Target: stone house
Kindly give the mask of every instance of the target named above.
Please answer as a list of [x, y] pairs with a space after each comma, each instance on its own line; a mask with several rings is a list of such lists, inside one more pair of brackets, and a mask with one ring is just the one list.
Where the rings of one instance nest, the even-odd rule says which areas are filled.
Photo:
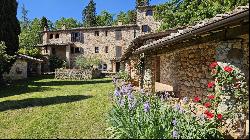
[[[120, 22], [115, 26], [106, 26], [98, 27], [82, 28], [65, 29], [65, 27], [59, 30], [49, 31], [46, 28], [42, 33], [42, 40], [43, 40], [42, 44], [38, 44], [37, 47], [41, 49], [42, 53], [47, 60], [49, 57], [54, 55], [58, 57], [67, 61], [67, 68], [75, 68], [75, 60], [77, 56], [82, 55], [89, 57], [98, 57], [102, 60], [102, 65], [98, 67], [100, 70], [110, 72], [117, 72], [121, 69], [124, 69], [120, 62], [120, 58], [132, 40], [141, 35], [151, 33], [156, 31], [160, 25], [160, 23], [153, 20], [153, 6], [138, 6], [137, 9], [137, 17], [136, 24], [124, 25]], [[45, 72], [49, 71], [49, 63], [45, 62], [43, 66], [43, 71]]]
[[16, 62], [13, 64], [9, 73], [4, 73], [3, 75], [3, 79], [8, 80], [15, 80], [24, 79], [28, 77], [28, 76], [41, 75], [41, 64], [43, 61], [43, 60], [32, 57], [26, 55], [18, 54], [17, 57]]
[[[139, 81], [140, 88], [144, 88], [153, 92], [162, 91], [172, 91], [180, 98], [186, 96], [190, 97], [199, 96], [201, 97], [207, 95], [207, 84], [212, 78], [209, 71], [209, 63], [216, 61], [230, 63], [242, 70], [246, 76], [248, 84], [249, 82], [249, 16], [249, 6], [242, 6], [229, 13], [221, 14], [216, 15], [214, 18], [204, 20], [192, 26], [189, 26], [183, 29], [179, 29], [175, 32], [154, 41], [149, 41], [149, 43], [139, 43], [136, 39], [130, 46], [126, 52], [122, 57], [122, 60], [126, 67], [125, 69], [135, 81]], [[134, 66], [141, 64], [141, 71], [135, 70]], [[153, 40], [154, 36], [150, 39]]]

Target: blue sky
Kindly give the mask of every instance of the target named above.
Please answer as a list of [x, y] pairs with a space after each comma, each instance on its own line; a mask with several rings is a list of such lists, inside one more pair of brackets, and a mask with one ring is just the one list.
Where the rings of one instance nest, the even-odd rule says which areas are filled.
[[[29, 19], [40, 18], [43, 16], [47, 17], [48, 19], [53, 21], [53, 22], [62, 17], [66, 17], [67, 18], [71, 17], [75, 18], [80, 21], [81, 21], [82, 17], [81, 13], [82, 13], [83, 8], [88, 4], [89, 0], [17, 0], [19, 4], [18, 7], [18, 13], [17, 17], [20, 18], [21, 16], [21, 7], [23, 3], [28, 11], [28, 17]], [[132, 10], [135, 6], [135, 0], [95, 0], [96, 4], [97, 12], [98, 15], [102, 10], [106, 10], [111, 13], [116, 14], [120, 12], [118, 11], [125, 11]], [[168, 0], [151, 0], [151, 5], [160, 4], [165, 2]]]

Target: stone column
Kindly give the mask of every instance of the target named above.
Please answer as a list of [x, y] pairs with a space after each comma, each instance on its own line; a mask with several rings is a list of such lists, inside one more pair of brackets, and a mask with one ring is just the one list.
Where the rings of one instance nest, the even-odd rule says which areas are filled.
[[70, 52], [71, 48], [70, 50], [70, 45], [67, 45], [66, 48], [66, 55], [67, 67], [70, 68]]

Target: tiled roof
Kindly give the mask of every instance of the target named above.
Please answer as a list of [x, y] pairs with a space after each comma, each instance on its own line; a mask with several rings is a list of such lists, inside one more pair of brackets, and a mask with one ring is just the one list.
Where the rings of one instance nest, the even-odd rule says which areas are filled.
[[[233, 10], [233, 11], [223, 14], [218, 14], [214, 17], [210, 19], [207, 19], [203, 20], [192, 26], [189, 26], [184, 29], [180, 30], [179, 29], [177, 33], [172, 33], [168, 36], [158, 40], [152, 42], [139, 48], [134, 52], [136, 53], [140, 53], [146, 50], [153, 48], [153, 47], [156, 48], [156, 46], [161, 45], [165, 45], [174, 41], [175, 41], [183, 39], [184, 38], [180, 38], [185, 36], [187, 37], [191, 37], [195, 34], [194, 31], [198, 30], [202, 30], [205, 28], [211, 27], [214, 26], [218, 26], [218, 23], [223, 22], [221, 21], [228, 22], [225, 20], [235, 17], [240, 16], [245, 17], [249, 15], [249, 5], [246, 6], [240, 6]], [[223, 26], [223, 23], [221, 23], [220, 26]]]
[[26, 59], [40, 62], [43, 62], [43, 60], [32, 57], [27, 55], [19, 54], [18, 53], [17, 58], [22, 59]]

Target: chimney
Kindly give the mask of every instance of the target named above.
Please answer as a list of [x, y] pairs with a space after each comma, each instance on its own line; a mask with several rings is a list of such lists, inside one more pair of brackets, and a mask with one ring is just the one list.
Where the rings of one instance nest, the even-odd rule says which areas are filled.
[[66, 30], [66, 25], [64, 23], [61, 28], [62, 30]]
[[44, 26], [44, 31], [48, 31], [48, 27], [46, 26]]
[[123, 24], [121, 20], [118, 21], [118, 26], [122, 26]]

